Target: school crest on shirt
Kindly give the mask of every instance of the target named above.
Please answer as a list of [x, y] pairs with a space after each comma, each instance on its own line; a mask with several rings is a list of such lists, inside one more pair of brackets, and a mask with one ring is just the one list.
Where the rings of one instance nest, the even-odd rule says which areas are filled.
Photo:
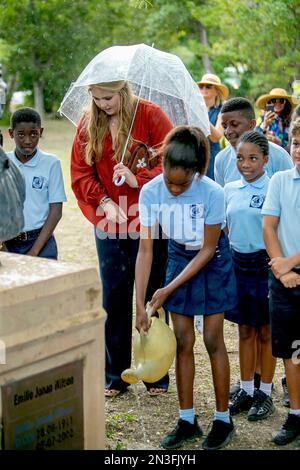
[[45, 178], [41, 176], [34, 176], [32, 180], [32, 188], [37, 189], [42, 189], [44, 184]]
[[189, 208], [189, 211], [191, 219], [198, 219], [203, 217], [203, 208], [204, 208], [203, 204], [191, 204]]
[[261, 209], [265, 200], [265, 195], [253, 195], [251, 198], [250, 204], [249, 207], [253, 208], [257, 208]]

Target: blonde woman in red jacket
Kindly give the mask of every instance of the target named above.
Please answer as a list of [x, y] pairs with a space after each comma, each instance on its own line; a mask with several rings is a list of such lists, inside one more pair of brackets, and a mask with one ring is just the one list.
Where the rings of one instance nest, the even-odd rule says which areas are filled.
[[[71, 168], [72, 187], [82, 212], [95, 227], [96, 244], [103, 288], [103, 306], [107, 313], [105, 328], [106, 356], [106, 375], [105, 396], [114, 397], [127, 390], [128, 384], [121, 379], [121, 372], [131, 365], [132, 312], [135, 263], [138, 250], [139, 236], [138, 198], [142, 186], [162, 172], [161, 159], [158, 150], [165, 136], [173, 126], [167, 116], [159, 106], [146, 100], [139, 100], [133, 94], [127, 81], [118, 81], [93, 85], [89, 87], [92, 100], [90, 109], [82, 118], [78, 126], [72, 147]], [[157, 240], [152, 267], [151, 281], [146, 298], [150, 298], [163, 281], [166, 258], [167, 240]], [[159, 383], [145, 384], [149, 393], [155, 395], [167, 392], [169, 379], [166, 375]], [[125, 184], [118, 186], [114, 183], [125, 177]], [[126, 141], [130, 132], [130, 136], [126, 148]], [[121, 162], [125, 147], [124, 161]]]

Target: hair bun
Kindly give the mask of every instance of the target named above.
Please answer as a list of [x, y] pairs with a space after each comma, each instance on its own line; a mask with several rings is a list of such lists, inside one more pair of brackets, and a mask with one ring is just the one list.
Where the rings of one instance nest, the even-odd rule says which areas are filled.
[[198, 147], [197, 143], [197, 139], [193, 132], [191, 132], [191, 128], [187, 126], [182, 126], [176, 131], [175, 131], [172, 137], [172, 140], [177, 140], [178, 142], [190, 144], [192, 143], [197, 147]]

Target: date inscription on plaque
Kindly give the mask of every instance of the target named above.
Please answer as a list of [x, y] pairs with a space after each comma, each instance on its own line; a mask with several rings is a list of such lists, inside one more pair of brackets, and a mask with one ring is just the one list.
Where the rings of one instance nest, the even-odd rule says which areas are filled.
[[1, 387], [2, 397], [2, 408], [4, 439], [4, 448], [10, 450], [15, 449], [26, 450], [38, 449], [49, 450], [80, 450], [84, 448], [83, 418], [83, 361], [79, 360], [17, 381], [11, 382]]

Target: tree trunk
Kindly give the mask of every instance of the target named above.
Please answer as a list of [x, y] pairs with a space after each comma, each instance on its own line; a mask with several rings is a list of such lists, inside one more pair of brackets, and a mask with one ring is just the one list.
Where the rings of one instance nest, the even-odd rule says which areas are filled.
[[33, 83], [34, 93], [34, 99], [35, 107], [36, 111], [40, 114], [42, 121], [44, 117], [44, 106], [43, 89], [43, 85], [39, 82], [35, 82]]
[[19, 76], [19, 75], [18, 71], [17, 73], [9, 77], [6, 94], [6, 103], [5, 108], [8, 113], [10, 110], [10, 105], [13, 93], [15, 92], [17, 88], [17, 84]]
[[[196, 23], [198, 23], [198, 27], [200, 39], [200, 43], [207, 48], [209, 46], [207, 38], [207, 34], [206, 29], [203, 24], [200, 21]], [[214, 73], [214, 70], [209, 58], [208, 54], [205, 52], [202, 56], [202, 62], [206, 73]]]

